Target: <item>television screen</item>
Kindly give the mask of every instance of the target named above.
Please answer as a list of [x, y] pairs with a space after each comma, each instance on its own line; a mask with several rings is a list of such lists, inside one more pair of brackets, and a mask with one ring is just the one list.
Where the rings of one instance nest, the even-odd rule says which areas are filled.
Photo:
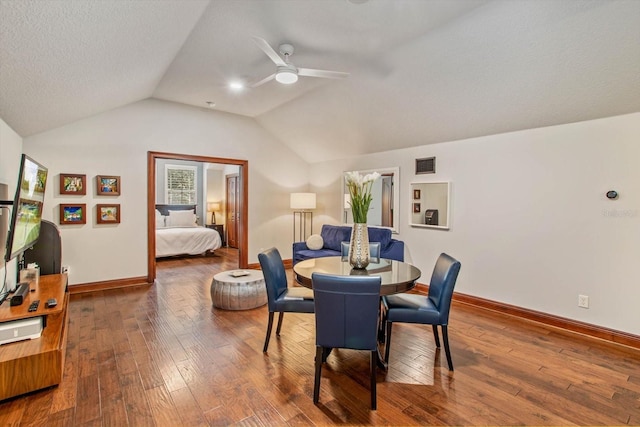
[[7, 247], [5, 257], [7, 262], [35, 244], [39, 237], [43, 208], [44, 195], [48, 169], [24, 154], [22, 156], [17, 188], [15, 197], [7, 240]]

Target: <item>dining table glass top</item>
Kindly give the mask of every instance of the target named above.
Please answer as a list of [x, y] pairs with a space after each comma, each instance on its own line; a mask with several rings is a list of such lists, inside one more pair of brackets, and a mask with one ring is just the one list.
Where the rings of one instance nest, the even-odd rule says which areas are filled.
[[387, 259], [382, 259], [378, 262], [372, 262], [364, 269], [353, 269], [348, 261], [343, 261], [341, 256], [333, 256], [308, 259], [297, 263], [293, 268], [295, 281], [308, 288], [312, 288], [312, 273], [320, 273], [338, 275], [371, 275], [380, 276], [382, 282], [381, 295], [389, 295], [407, 291], [413, 288], [421, 275], [421, 271], [416, 267], [410, 264], [399, 261]]

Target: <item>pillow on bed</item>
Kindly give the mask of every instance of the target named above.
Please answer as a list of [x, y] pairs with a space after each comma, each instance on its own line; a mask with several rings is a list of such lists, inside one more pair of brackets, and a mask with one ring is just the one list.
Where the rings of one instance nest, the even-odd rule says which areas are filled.
[[164, 228], [165, 226], [165, 216], [162, 215], [160, 211], [156, 209], [155, 212], [155, 224], [156, 228]]
[[169, 210], [169, 215], [166, 220], [167, 226], [176, 227], [196, 227], [196, 216], [192, 210], [187, 210], [177, 211]]

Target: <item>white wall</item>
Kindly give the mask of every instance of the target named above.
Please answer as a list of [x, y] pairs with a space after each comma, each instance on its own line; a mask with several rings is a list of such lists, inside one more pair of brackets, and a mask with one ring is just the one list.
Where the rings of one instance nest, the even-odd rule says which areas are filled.
[[[285, 259], [291, 257], [289, 192], [308, 189], [308, 165], [249, 118], [162, 101], [149, 99], [82, 120], [69, 125], [23, 139], [24, 151], [48, 167], [52, 184], [46, 192], [44, 218], [59, 223], [58, 211], [60, 203], [86, 203], [89, 216], [86, 225], [60, 225], [63, 242], [63, 263], [70, 266], [70, 284], [75, 284], [134, 277], [146, 276], [147, 238], [146, 210], [147, 190], [147, 151], [155, 151], [249, 160], [249, 235], [248, 262], [255, 263], [260, 249], [277, 246]], [[61, 173], [87, 174], [87, 196], [60, 196], [57, 181]], [[116, 198], [95, 195], [95, 178], [97, 174], [122, 176], [121, 195]], [[99, 203], [121, 203], [121, 223], [117, 225], [95, 225], [95, 205]]]
[[[462, 266], [456, 290], [460, 292], [635, 334], [640, 334], [640, 196], [640, 113], [609, 118], [393, 151], [358, 158], [312, 165], [311, 176], [312, 189], [318, 192], [317, 223], [339, 223], [341, 219], [341, 173], [345, 171], [399, 166], [401, 178], [396, 189], [400, 195], [400, 225], [398, 237], [406, 242], [409, 258], [424, 272], [420, 282], [427, 284], [437, 256], [443, 251], [461, 260]], [[451, 222], [449, 231], [409, 227], [412, 198], [410, 183], [420, 181], [452, 181]], [[437, 156], [436, 175], [415, 175], [415, 158]], [[590, 309], [584, 309], [577, 306], [579, 293], [590, 296]], [[604, 194], [612, 188], [620, 193], [619, 200], [609, 201]]]
[[[8, 200], [13, 200], [17, 186], [17, 182], [20, 166], [23, 142], [21, 137], [0, 118], [0, 183], [8, 185]], [[0, 294], [5, 291], [2, 287], [2, 280], [5, 279], [6, 289], [14, 289], [16, 285], [17, 269], [16, 259], [12, 260], [4, 266], [4, 257], [0, 262]], [[9, 224], [10, 213], [10, 209], [0, 208], [0, 215], [5, 216], [4, 220]], [[5, 239], [0, 239], [0, 245], [6, 245]], [[4, 254], [4, 251], [0, 251], [0, 254]]]

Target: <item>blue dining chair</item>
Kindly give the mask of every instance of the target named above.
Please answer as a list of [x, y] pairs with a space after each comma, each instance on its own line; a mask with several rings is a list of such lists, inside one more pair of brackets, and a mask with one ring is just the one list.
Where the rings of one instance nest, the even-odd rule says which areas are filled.
[[[380, 242], [369, 242], [370, 262], [379, 263], [380, 261], [380, 249], [381, 247]], [[347, 262], [348, 260], [350, 246], [350, 242], [344, 240], [341, 244], [341, 257], [342, 261]]]
[[432, 325], [436, 347], [441, 348], [437, 326], [441, 325], [447, 362], [450, 370], [454, 371], [449, 344], [447, 327], [453, 291], [461, 265], [459, 261], [446, 254], [442, 253], [437, 260], [430, 280], [428, 296], [404, 293], [386, 296], [382, 296], [383, 310], [383, 321], [386, 325], [385, 364], [389, 361], [392, 325], [395, 322], [426, 324]]
[[377, 406], [376, 391], [376, 368], [378, 355], [377, 336], [380, 301], [381, 278], [377, 276], [341, 276], [313, 273], [312, 280], [315, 308], [316, 330], [316, 347], [314, 393], [313, 401], [318, 404], [319, 398], [321, 373], [322, 365], [329, 351], [334, 348], [343, 348], [359, 350], [368, 350], [370, 354], [370, 369], [371, 409], [375, 410]]
[[288, 287], [288, 283], [285, 268], [279, 252], [276, 248], [271, 248], [257, 255], [264, 275], [265, 285], [266, 285], [269, 316], [267, 329], [263, 352], [267, 352], [273, 325], [274, 312], [280, 312], [276, 332], [276, 336], [280, 335], [284, 312], [313, 313], [314, 311], [313, 290], [302, 287]]

